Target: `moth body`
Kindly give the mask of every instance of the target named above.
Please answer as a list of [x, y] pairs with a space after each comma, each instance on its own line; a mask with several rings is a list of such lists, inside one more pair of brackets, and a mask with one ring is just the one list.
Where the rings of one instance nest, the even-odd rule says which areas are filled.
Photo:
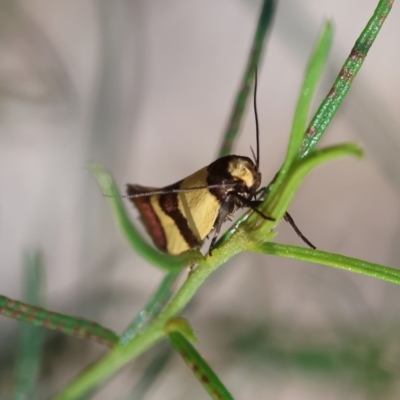
[[[261, 176], [256, 165], [249, 157], [230, 155], [218, 159], [212, 163], [180, 181], [159, 189], [127, 184], [127, 195], [137, 208], [144, 224], [155, 245], [161, 250], [173, 255], [195, 248], [199, 248], [211, 231], [215, 230], [210, 249], [211, 249], [216, 240], [223, 222], [239, 208], [248, 207], [261, 183]], [[163, 192], [157, 194], [151, 192]]]

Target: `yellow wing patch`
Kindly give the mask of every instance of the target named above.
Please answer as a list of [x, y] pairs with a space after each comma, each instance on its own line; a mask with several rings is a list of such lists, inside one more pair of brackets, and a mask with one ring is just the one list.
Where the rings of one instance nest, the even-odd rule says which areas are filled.
[[[191, 230], [196, 237], [201, 241], [203, 241], [212, 229], [220, 209], [220, 203], [216, 197], [206, 188], [178, 194], [178, 205], [179, 209], [186, 219]], [[207, 168], [203, 168], [190, 176], [184, 179], [180, 187], [183, 189], [188, 188], [193, 188], [207, 185]]]

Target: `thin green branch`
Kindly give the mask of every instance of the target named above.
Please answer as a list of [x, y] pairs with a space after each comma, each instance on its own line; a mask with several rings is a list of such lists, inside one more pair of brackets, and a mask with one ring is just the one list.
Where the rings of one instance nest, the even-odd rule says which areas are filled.
[[156, 291], [144, 308], [139, 313], [125, 331], [120, 337], [120, 341], [122, 344], [126, 344], [130, 341], [156, 318], [161, 312], [173, 294], [173, 287], [176, 282], [180, 272], [171, 272], [166, 274]]
[[284, 163], [280, 171], [280, 175], [289, 169], [293, 162], [298, 156], [299, 152], [306, 128], [310, 107], [318, 84], [326, 63], [331, 46], [332, 41], [333, 31], [331, 23], [328, 20], [324, 25], [321, 33], [315, 45], [307, 66], [299, 96], [296, 106], [287, 152]]
[[214, 372], [191, 344], [184, 336], [177, 332], [170, 332], [168, 336], [172, 345], [175, 349], [182, 357], [187, 366], [192, 370], [195, 376], [204, 388], [214, 400], [233, 400], [232, 396], [228, 391]]
[[243, 250], [246, 242], [246, 234], [241, 234], [237, 234], [233, 237], [220, 248], [213, 250], [213, 257], [207, 257], [206, 262], [201, 263], [190, 275], [171, 301], [164, 310], [152, 324], [144, 329], [140, 334], [135, 336], [128, 344], [124, 345], [118, 343], [100, 360], [89, 367], [85, 372], [79, 376], [54, 398], [54, 400], [73, 400], [84, 394], [99, 382], [111, 375], [128, 362], [146, 350], [159, 340], [166, 336], [165, 325], [184, 308], [208, 276], [235, 254]]
[[119, 339], [117, 334], [110, 330], [94, 322], [81, 318], [73, 317], [47, 310], [43, 308], [11, 299], [5, 296], [0, 296], [0, 314], [23, 322], [27, 322], [35, 326], [40, 326], [47, 329], [56, 330], [69, 335], [96, 341], [107, 346], [113, 346]]
[[192, 250], [185, 252], [178, 256], [172, 256], [161, 252], [147, 242], [140, 234], [131, 222], [121, 199], [117, 188], [110, 174], [99, 164], [90, 164], [88, 167], [96, 179], [103, 193], [108, 199], [115, 219], [123, 235], [135, 251], [157, 267], [169, 271], [179, 271], [186, 267], [197, 263], [203, 259], [201, 253], [196, 250]]
[[251, 86], [254, 80], [255, 68], [259, 63], [261, 57], [265, 42], [266, 35], [274, 14], [275, 4], [275, 0], [264, 0], [263, 6], [259, 18], [246, 68], [243, 76], [240, 88], [236, 96], [231, 114], [223, 138], [218, 157], [225, 156], [231, 154], [236, 139], [238, 135], [242, 119], [250, 92]]
[[[15, 380], [13, 398], [15, 400], [34, 400], [36, 397], [36, 384], [40, 371], [41, 358], [42, 354], [44, 337], [44, 330], [31, 324], [19, 324], [19, 345], [15, 367]], [[25, 254], [24, 293], [24, 300], [34, 305], [44, 305], [44, 275], [43, 258], [41, 252], [37, 252]]]
[[320, 105], [315, 115], [308, 126], [304, 140], [301, 147], [300, 156], [303, 157], [308, 154], [316, 145], [327, 128], [349, 90], [354, 79], [361, 67], [384, 22], [392, 7], [394, 0], [380, 0], [375, 10], [373, 15], [357, 40], [327, 96]]
[[271, 192], [265, 201], [259, 206], [259, 210], [265, 214], [275, 218], [276, 222], [267, 221], [263, 221], [254, 212], [243, 224], [243, 228], [257, 241], [261, 239], [264, 242], [271, 229], [274, 228], [284, 215], [288, 207], [298, 188], [308, 173], [315, 168], [325, 162], [349, 155], [360, 158], [363, 154], [361, 149], [355, 144], [350, 143], [348, 144], [338, 145], [319, 150], [315, 150], [305, 158], [296, 160], [285, 176], [285, 178], [279, 185], [274, 185]]
[[376, 278], [388, 282], [400, 285], [400, 270], [354, 258], [348, 257], [342, 255], [306, 248], [276, 243], [267, 242], [257, 248], [249, 249], [259, 253], [268, 254], [305, 261], [333, 267], [336, 268]]

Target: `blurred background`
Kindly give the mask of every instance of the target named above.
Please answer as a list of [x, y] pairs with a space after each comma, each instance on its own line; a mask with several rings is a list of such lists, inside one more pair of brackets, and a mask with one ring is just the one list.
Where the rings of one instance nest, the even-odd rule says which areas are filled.
[[[25, 255], [40, 249], [44, 257], [46, 280], [46, 304], [49, 309], [92, 319], [121, 333], [155, 290], [163, 274], [134, 253], [117, 230], [106, 201], [85, 166], [90, 160], [102, 163], [113, 175], [122, 191], [126, 182], [164, 187], [214, 161], [250, 48], [261, 2], [246, 0], [116, 0], [112, 1], [0, 0], [0, 294], [21, 300]], [[253, 254], [240, 254], [211, 276], [185, 313], [199, 337], [198, 349], [237, 399], [398, 399], [400, 394], [400, 287], [317, 265]], [[356, 141], [366, 150], [364, 160], [342, 159], [319, 168], [306, 179], [289, 209], [300, 229], [318, 248], [395, 267], [400, 266], [400, 144], [399, 125], [400, 6], [396, 3], [343, 105], [324, 137], [322, 144]], [[272, 179], [283, 160], [295, 104], [306, 63], [323, 21], [331, 18], [336, 29], [332, 51], [314, 106], [323, 99], [378, 0], [281, 0], [279, 4], [259, 75], [258, 107], [261, 129], [261, 169], [265, 185]], [[130, 364], [90, 398], [99, 399], [204, 399], [209, 398], [177, 354], [168, 358], [169, 344], [163, 342]], [[84, 367], [106, 353], [105, 347], [53, 332], [46, 333], [37, 400], [55, 393]], [[13, 372], [18, 336], [18, 322], [0, 316], [0, 399], [12, 398]], [[256, 140], [253, 111], [249, 108], [235, 154], [248, 155]], [[288, 225], [280, 223], [276, 242], [304, 245]], [[151, 367], [163, 365], [156, 357], [167, 361], [158, 376]], [[138, 214], [127, 204], [135, 221]]]

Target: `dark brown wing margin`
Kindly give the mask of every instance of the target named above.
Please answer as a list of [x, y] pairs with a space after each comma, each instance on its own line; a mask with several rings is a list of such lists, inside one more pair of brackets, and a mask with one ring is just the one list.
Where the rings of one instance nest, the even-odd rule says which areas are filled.
[[[139, 212], [144, 225], [152, 239], [155, 245], [161, 250], [165, 252], [167, 251], [167, 243], [165, 233], [163, 229], [162, 225], [151, 204], [150, 200], [152, 196], [143, 196], [145, 197], [130, 198], [129, 200], [135, 205]], [[133, 195], [148, 192], [155, 189], [136, 185], [127, 184], [127, 195]]]

